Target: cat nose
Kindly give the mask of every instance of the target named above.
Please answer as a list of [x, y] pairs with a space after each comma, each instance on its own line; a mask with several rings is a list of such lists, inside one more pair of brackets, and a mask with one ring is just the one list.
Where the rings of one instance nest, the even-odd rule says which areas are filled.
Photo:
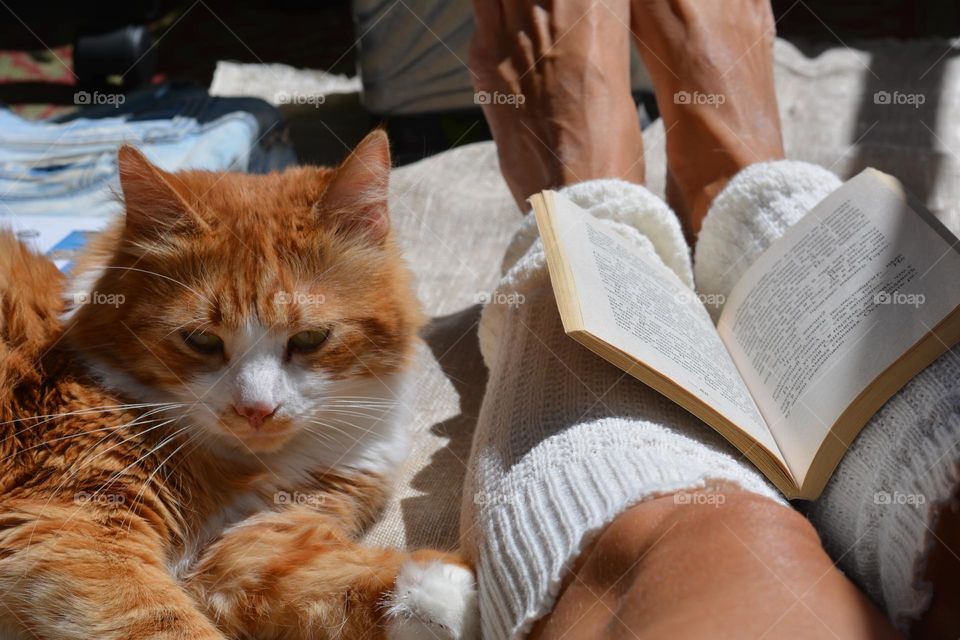
[[234, 410], [241, 416], [246, 418], [251, 426], [255, 429], [259, 429], [266, 420], [273, 415], [277, 408], [277, 405], [270, 405], [266, 403], [258, 402], [253, 403], [234, 405]]

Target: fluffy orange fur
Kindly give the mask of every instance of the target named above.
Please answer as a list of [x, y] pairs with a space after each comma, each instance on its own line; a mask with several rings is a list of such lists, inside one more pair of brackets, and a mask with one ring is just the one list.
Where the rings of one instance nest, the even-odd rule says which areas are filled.
[[[256, 430], [235, 414], [217, 419], [224, 436], [245, 442], [250, 455], [227, 448], [212, 435], [199, 433], [173, 408], [139, 398], [136, 389], [161, 390], [182, 385], [182, 380], [241, 356], [225, 349], [220, 362], [184, 347], [182, 332], [241, 329], [255, 319], [270, 330], [294, 333], [306, 327], [331, 326], [334, 338], [318, 352], [296, 355], [304, 369], [335, 379], [387, 376], [409, 367], [420, 319], [409, 276], [389, 229], [385, 201], [389, 158], [385, 135], [376, 131], [337, 169], [300, 168], [266, 176], [160, 171], [133, 149], [121, 149], [120, 161], [126, 216], [96, 240], [77, 267], [79, 276], [96, 273], [96, 292], [123, 304], [81, 304], [61, 323], [63, 279], [49, 261], [26, 250], [10, 233], [0, 233], [0, 407], [0, 626], [23, 637], [92, 639], [129, 638], [376, 638], [386, 636], [383, 602], [405, 560], [461, 562], [456, 555], [434, 551], [407, 552], [361, 546], [356, 538], [375, 518], [392, 488], [389, 474], [321, 466], [290, 475], [262, 464], [261, 455], [278, 456], [290, 439], [290, 425], [277, 417]], [[100, 367], [131, 382], [118, 390], [105, 383]], [[303, 304], [278, 303], [278, 293], [300, 293]], [[301, 496], [291, 504], [277, 504], [278, 491]]]

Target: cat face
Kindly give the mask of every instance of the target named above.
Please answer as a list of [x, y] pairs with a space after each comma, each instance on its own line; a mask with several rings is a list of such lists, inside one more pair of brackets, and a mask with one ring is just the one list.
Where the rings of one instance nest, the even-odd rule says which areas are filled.
[[386, 194], [390, 164], [386, 135], [378, 131], [367, 137], [341, 166], [333, 170], [304, 167], [264, 176], [199, 172], [165, 173], [130, 147], [121, 148], [119, 160], [126, 217], [93, 245], [87, 265], [80, 261], [78, 282], [88, 295], [69, 320], [68, 339], [108, 384], [144, 402], [177, 402], [175, 427], [200, 429], [214, 445], [255, 453], [275, 451], [305, 431], [344, 450], [377, 427], [379, 417], [392, 410], [398, 381], [408, 366], [420, 318], [409, 278], [389, 229]]

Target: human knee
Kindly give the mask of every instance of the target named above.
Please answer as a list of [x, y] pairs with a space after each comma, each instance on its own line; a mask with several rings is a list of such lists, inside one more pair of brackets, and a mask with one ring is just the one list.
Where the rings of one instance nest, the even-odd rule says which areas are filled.
[[[625, 511], [597, 536], [581, 559], [580, 576], [606, 586], [630, 582], [624, 579], [627, 567], [632, 572], [643, 571], [644, 563], [637, 562], [656, 548], [656, 555], [720, 554], [730, 556], [740, 552], [761, 557], [778, 557], [788, 560], [799, 555], [819, 554], [824, 556], [818, 535], [808, 520], [794, 509], [752, 492], [735, 489], [719, 491], [682, 492], [645, 501]], [[736, 545], [738, 539], [745, 544]]]

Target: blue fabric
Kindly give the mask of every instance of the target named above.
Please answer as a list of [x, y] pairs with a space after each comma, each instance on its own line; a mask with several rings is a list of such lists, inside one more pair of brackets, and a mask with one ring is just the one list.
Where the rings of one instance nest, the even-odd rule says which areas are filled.
[[80, 247], [84, 236], [103, 227], [122, 210], [115, 195], [119, 190], [115, 151], [122, 144], [131, 144], [141, 149], [150, 160], [163, 169], [247, 170], [251, 151], [260, 135], [257, 119], [247, 112], [232, 112], [206, 122], [179, 115], [167, 119], [137, 120], [122, 117], [82, 118], [60, 123], [26, 120], [9, 111], [0, 110], [0, 225], [11, 227], [25, 240], [44, 252], [56, 252], [55, 261], [61, 269], [69, 270], [70, 255]]
[[8, 111], [0, 111], [0, 215], [45, 215], [74, 214], [107, 216], [116, 213], [116, 204], [111, 201], [111, 189], [117, 187], [116, 151], [121, 144], [131, 144], [141, 149], [153, 163], [167, 170], [190, 168], [214, 170], [246, 170], [250, 150], [256, 138], [258, 127], [252, 115], [240, 112], [228, 114], [208, 123], [198, 123], [195, 119], [177, 116], [168, 120], [130, 121], [123, 118], [81, 119], [61, 124], [27, 121]]
[[67, 122], [82, 118], [109, 118], [121, 116], [130, 121], [155, 120], [166, 120], [178, 117], [189, 117], [200, 123], [209, 123], [229, 113], [238, 112], [249, 113], [256, 118], [259, 128], [256, 143], [250, 153], [247, 170], [251, 173], [265, 173], [282, 169], [296, 163], [296, 157], [288, 138], [286, 126], [278, 109], [272, 105], [258, 98], [210, 96], [204, 88], [190, 82], [170, 81], [160, 84], [152, 85], [124, 94], [123, 104], [108, 104], [89, 106], [81, 110], [53, 118], [50, 122]]

